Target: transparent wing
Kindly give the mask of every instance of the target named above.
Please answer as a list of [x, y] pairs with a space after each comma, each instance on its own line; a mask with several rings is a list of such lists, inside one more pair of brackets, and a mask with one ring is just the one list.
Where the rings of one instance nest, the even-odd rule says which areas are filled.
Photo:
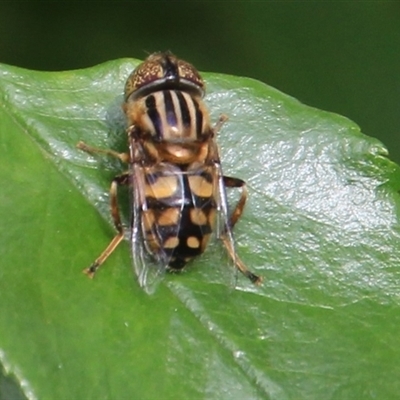
[[[232, 229], [233, 227], [240, 217], [243, 211], [247, 196], [247, 192], [245, 182], [241, 179], [223, 176], [221, 168], [218, 164], [215, 168], [219, 168], [218, 182], [219, 204], [220, 208], [219, 217], [219, 236], [223, 243], [235, 268], [234, 283], [235, 287], [237, 283], [238, 270], [253, 283], [257, 285], [261, 284], [262, 278], [252, 272], [247, 267], [236, 253], [233, 233]], [[226, 188], [240, 188], [241, 190], [240, 197], [231, 211], [228, 206], [228, 201], [226, 192]]]
[[[201, 243], [202, 251], [207, 247], [212, 247], [211, 257], [217, 257], [213, 267], [221, 272], [224, 280], [228, 282], [231, 286], [235, 286], [236, 282], [236, 272], [234, 258], [235, 258], [233, 238], [229, 223], [229, 216], [228, 203], [221, 168], [218, 162], [210, 162], [205, 165], [194, 166], [187, 171], [191, 194], [191, 200], [193, 207], [194, 216], [192, 220], [196, 221], [195, 230], [193, 225], [191, 229], [193, 235], [202, 238]], [[217, 237], [218, 246], [214, 247], [213, 242]], [[228, 247], [232, 252], [227, 254]], [[222, 240], [223, 246], [220, 245]]]
[[230, 212], [226, 189], [224, 182], [222, 169], [220, 163], [215, 163], [215, 167], [217, 172], [217, 205], [218, 203], [217, 212], [217, 221], [216, 232], [217, 238], [221, 240], [224, 248], [228, 256], [228, 261], [229, 275], [228, 277], [230, 286], [234, 288], [237, 284], [238, 270], [236, 266], [237, 257], [235, 247], [234, 235], [229, 221], [230, 217]]
[[153, 293], [158, 283], [165, 273], [171, 260], [173, 247], [170, 246], [174, 238], [178, 236], [181, 216], [181, 209], [184, 203], [182, 177], [179, 173], [179, 169], [170, 164], [156, 164], [152, 166], [143, 166], [137, 163], [132, 165], [133, 185], [132, 214], [131, 228], [132, 233], [131, 242], [133, 262], [140, 286], [148, 293]]
[[144, 288], [147, 293], [153, 293], [156, 287], [157, 282], [163, 276], [163, 268], [160, 266], [153, 265], [153, 261], [149, 259], [148, 255], [145, 252], [144, 241], [142, 229], [142, 211], [143, 205], [140, 199], [140, 185], [142, 180], [140, 168], [135, 164], [133, 167], [133, 193], [131, 219], [131, 247], [133, 266], [139, 282], [140, 286]]

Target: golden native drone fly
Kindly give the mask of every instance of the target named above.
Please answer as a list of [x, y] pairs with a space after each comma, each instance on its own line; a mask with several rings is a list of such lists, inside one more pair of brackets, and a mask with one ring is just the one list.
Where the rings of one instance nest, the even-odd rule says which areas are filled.
[[[124, 233], [117, 202], [117, 186], [130, 185], [132, 213], [130, 226], [133, 261], [140, 285], [148, 289], [164, 271], [181, 271], [190, 260], [204, 252], [214, 229], [218, 226], [218, 235], [237, 269], [254, 283], [259, 284], [262, 279], [249, 271], [235, 252], [231, 230], [242, 214], [247, 197], [246, 186], [244, 180], [223, 176], [215, 137], [227, 117], [221, 116], [218, 122], [212, 127], [207, 109], [202, 99], [205, 85], [203, 79], [192, 65], [167, 52], [152, 54], [132, 72], [125, 85], [125, 101], [123, 107], [129, 126], [127, 130], [129, 145], [129, 154], [89, 147], [81, 141], [77, 147], [89, 153], [103, 153], [116, 157], [129, 164], [129, 171], [114, 178], [110, 188], [111, 212], [118, 233], [103, 252], [85, 272], [88, 276], [93, 277], [97, 270], [123, 239]], [[241, 188], [241, 197], [229, 215], [225, 188]]]

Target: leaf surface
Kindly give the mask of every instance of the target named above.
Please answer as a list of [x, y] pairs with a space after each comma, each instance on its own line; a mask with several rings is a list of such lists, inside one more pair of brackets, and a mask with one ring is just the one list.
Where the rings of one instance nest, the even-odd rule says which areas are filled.
[[[81, 269], [89, 265], [114, 235], [108, 208], [108, 190], [111, 179], [126, 168], [115, 160], [87, 155], [74, 148], [79, 139], [97, 147], [126, 150], [125, 122], [121, 107], [124, 82], [138, 62], [120, 59], [85, 70], [53, 73], [30, 71], [4, 65], [0, 66], [0, 114], [1, 176], [0, 209], [0, 360], [6, 374], [12, 375], [28, 399], [132, 399], [178, 398], [219, 399], [395, 399], [400, 391], [398, 331], [400, 320], [399, 281], [399, 167], [390, 161], [381, 142], [361, 134], [358, 127], [347, 118], [310, 108], [270, 87], [251, 79], [204, 73], [208, 86], [207, 102], [214, 122], [222, 112], [230, 117], [219, 136], [225, 174], [247, 180], [250, 196], [242, 219], [235, 228], [237, 250], [248, 266], [265, 279], [262, 287], [256, 288], [240, 276], [237, 291], [226, 284], [217, 247], [191, 264], [183, 275], [167, 275], [154, 296], [147, 295], [137, 286], [131, 266], [128, 243], [121, 244], [92, 282], [81, 275]], [[122, 206], [127, 219], [128, 206]]]

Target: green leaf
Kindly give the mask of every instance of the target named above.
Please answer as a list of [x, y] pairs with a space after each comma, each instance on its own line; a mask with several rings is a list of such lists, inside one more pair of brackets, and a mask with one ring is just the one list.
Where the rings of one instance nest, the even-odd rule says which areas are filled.
[[126, 168], [116, 160], [90, 156], [74, 148], [79, 139], [102, 148], [126, 149], [125, 121], [121, 109], [123, 84], [137, 62], [119, 59], [85, 70], [52, 73], [29, 71], [4, 65], [0, 67], [1, 106], [0, 111], [1, 178], [0, 207], [0, 360], [5, 373], [13, 377], [28, 399], [185, 399], [397, 399], [400, 388], [398, 329], [400, 322], [399, 274], [400, 244], [399, 207], [400, 169], [386, 157], [386, 150], [379, 141], [362, 135], [355, 124], [340, 116], [310, 108], [272, 88], [251, 79], [204, 73], [208, 86], [207, 103], [215, 122], [221, 112], [230, 115], [219, 136], [225, 174], [245, 179], [249, 186], [249, 200], [243, 217], [235, 229], [238, 253], [252, 270], [265, 278], [259, 289], [240, 276], [237, 290], [232, 290], [225, 281], [217, 246], [189, 266], [185, 274], [167, 275], [153, 297], [146, 294], [137, 284], [132, 270], [127, 242], [116, 250], [93, 281], [80, 274], [106, 246], [114, 234], [109, 213], [107, 193], [111, 179]]

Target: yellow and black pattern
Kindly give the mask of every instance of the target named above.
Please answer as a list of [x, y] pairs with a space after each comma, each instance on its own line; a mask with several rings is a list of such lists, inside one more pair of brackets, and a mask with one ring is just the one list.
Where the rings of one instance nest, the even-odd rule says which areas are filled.
[[[110, 190], [111, 213], [117, 233], [104, 251], [84, 272], [91, 277], [125, 237], [118, 206], [117, 189], [119, 185], [129, 185], [132, 195], [130, 231], [133, 261], [140, 285], [151, 293], [154, 282], [167, 270], [180, 271], [192, 259], [204, 252], [215, 228], [217, 217], [220, 230], [217, 234], [236, 268], [254, 283], [261, 283], [261, 278], [249, 271], [237, 254], [234, 247], [232, 229], [242, 214], [247, 196], [245, 182], [240, 179], [223, 176], [215, 137], [227, 118], [223, 115], [212, 128], [209, 113], [202, 99], [205, 85], [199, 73], [191, 64], [179, 59], [169, 52], [152, 54], [131, 73], [125, 85], [125, 100], [123, 106], [128, 124], [129, 153], [120, 153], [110, 150], [97, 149], [80, 142], [77, 147], [86, 152], [107, 154], [129, 164], [129, 172], [113, 178]], [[240, 198], [229, 215], [225, 188], [236, 188], [241, 191]]]
[[214, 228], [215, 212], [217, 205], [215, 197], [217, 189], [212, 167], [178, 167], [171, 165], [163, 165], [163, 167], [146, 168], [144, 175], [145, 184], [143, 193], [144, 201], [142, 215], [142, 225], [144, 241], [148, 251], [154, 255], [156, 259], [165, 264], [172, 270], [182, 269], [188, 261], [201, 254], [205, 249]]
[[131, 107], [132, 112], [139, 117], [136, 120], [136, 129], [140, 130], [151, 135], [152, 140], [158, 141], [175, 142], [192, 142], [198, 140], [203, 140], [209, 136], [210, 131], [208, 115], [201, 99], [192, 96], [188, 93], [175, 90], [164, 90], [152, 93], [147, 96], [136, 101]]

